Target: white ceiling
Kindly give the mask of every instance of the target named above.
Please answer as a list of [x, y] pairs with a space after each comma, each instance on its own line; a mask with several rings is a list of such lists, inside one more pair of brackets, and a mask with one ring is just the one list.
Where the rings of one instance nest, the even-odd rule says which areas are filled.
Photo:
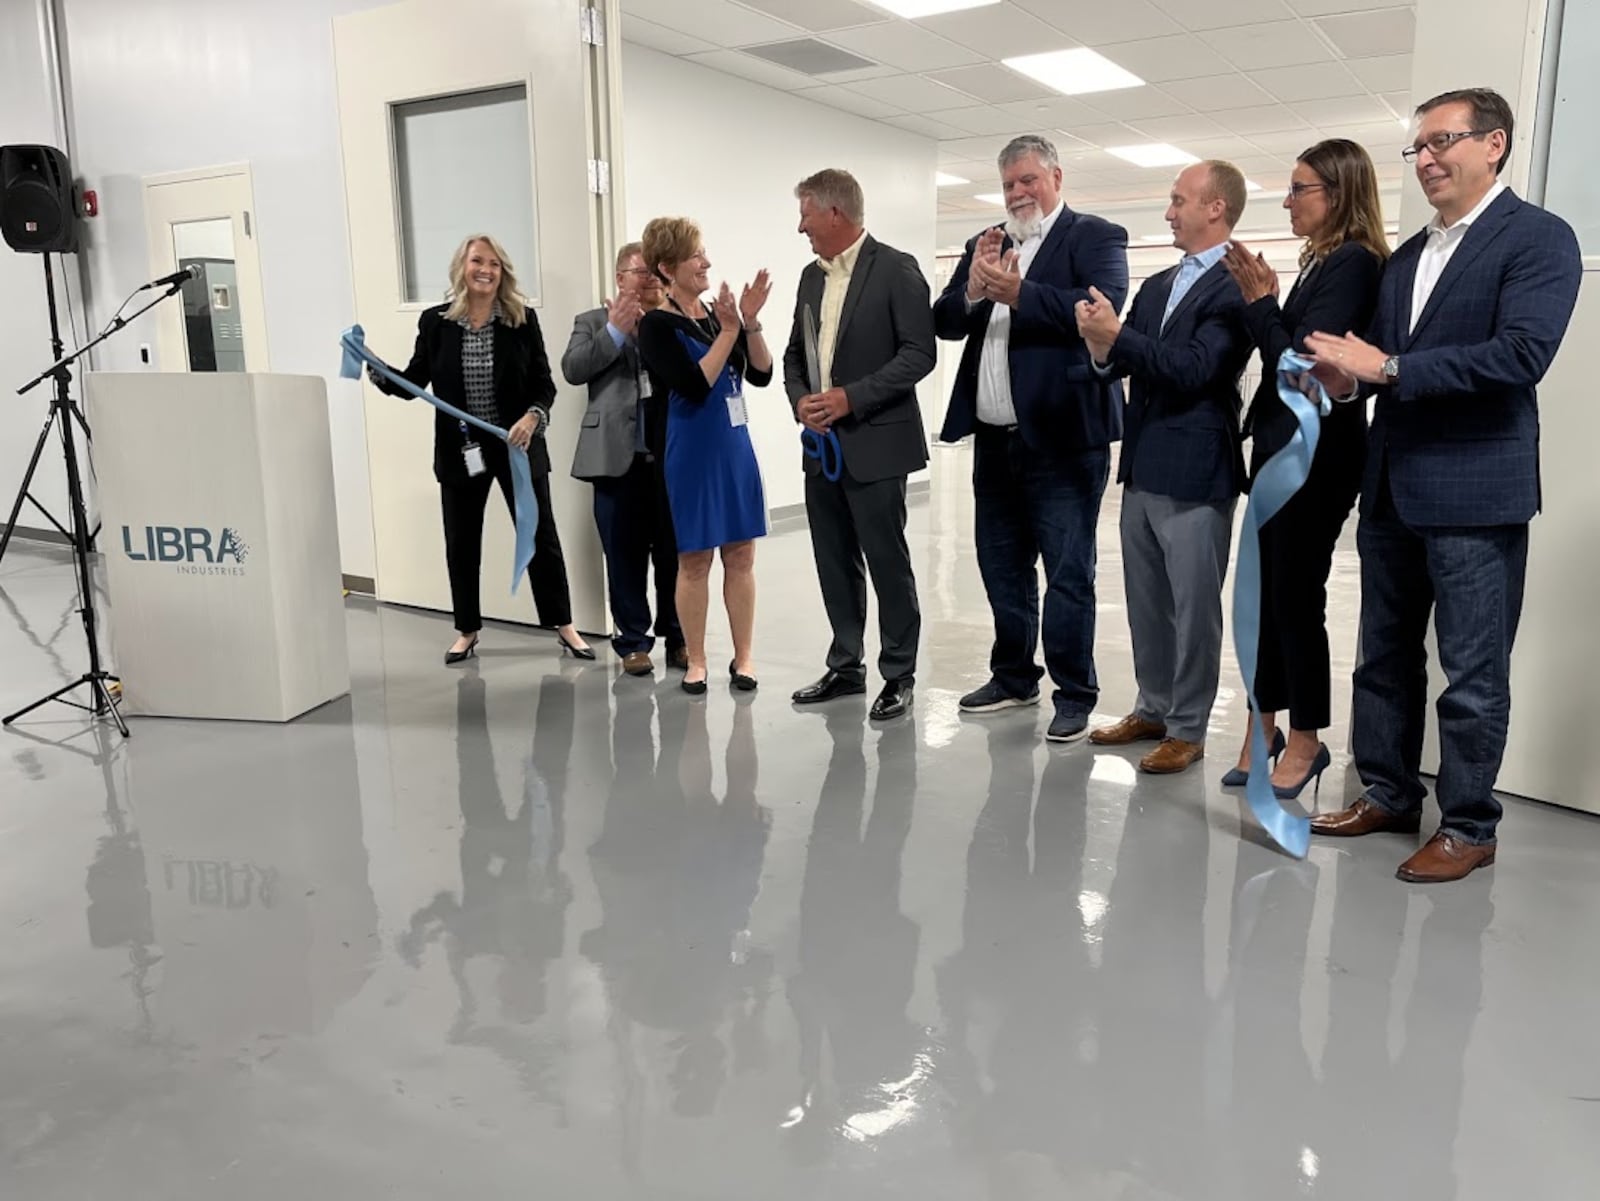
[[[1199, 157], [1229, 158], [1271, 197], [1283, 186], [1296, 153], [1323, 137], [1350, 137], [1370, 149], [1387, 192], [1399, 189], [1415, 23], [1414, 4], [1382, 0], [1019, 0], [910, 22], [860, 0], [622, 0], [624, 37], [630, 41], [934, 139], [941, 169], [973, 181], [938, 191], [941, 219], [999, 211], [973, 195], [997, 191], [996, 153], [1010, 136], [1037, 131], [1055, 140], [1066, 168], [1068, 197], [1076, 207], [1112, 210], [1164, 204], [1172, 169], [1139, 169], [1105, 152], [1105, 146], [1168, 141]], [[1145, 87], [1065, 97], [1000, 64], [1002, 57], [1087, 46], [1146, 80]], [[744, 52], [742, 48], [811, 37], [874, 62], [875, 66], [821, 76], [802, 74]]]

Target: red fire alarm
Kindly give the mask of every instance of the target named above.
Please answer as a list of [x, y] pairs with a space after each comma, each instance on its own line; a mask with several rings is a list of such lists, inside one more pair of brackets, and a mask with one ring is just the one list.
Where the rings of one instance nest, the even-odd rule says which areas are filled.
[[81, 193], [80, 206], [81, 215], [86, 218], [98, 217], [98, 196], [95, 190], [86, 190]]

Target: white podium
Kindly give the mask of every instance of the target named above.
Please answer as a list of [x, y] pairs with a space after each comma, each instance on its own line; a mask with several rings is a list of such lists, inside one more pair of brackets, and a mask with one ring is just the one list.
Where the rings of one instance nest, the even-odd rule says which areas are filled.
[[115, 671], [122, 678], [126, 714], [285, 722], [350, 690], [325, 383], [320, 377], [233, 374], [89, 373], [85, 378], [92, 419]]

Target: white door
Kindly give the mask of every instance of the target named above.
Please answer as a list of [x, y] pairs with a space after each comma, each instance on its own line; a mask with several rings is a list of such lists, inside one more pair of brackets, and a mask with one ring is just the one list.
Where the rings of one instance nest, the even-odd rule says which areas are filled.
[[192, 265], [198, 275], [185, 284], [181, 293], [154, 308], [156, 361], [163, 371], [268, 371], [268, 350], [250, 172], [248, 166], [232, 165], [144, 178], [143, 187], [151, 279]]
[[[603, 561], [591, 518], [591, 491], [568, 474], [585, 397], [561, 381], [558, 365], [576, 314], [596, 304], [606, 207], [588, 189], [590, 148], [607, 137], [594, 96], [606, 83], [605, 55], [581, 39], [579, 0], [412, 0], [335, 19], [334, 31], [347, 206], [357, 315], [371, 349], [397, 366], [409, 360], [420, 312], [441, 300], [450, 253], [463, 236], [489, 232], [506, 245], [521, 288], [537, 314], [558, 390], [549, 439], [554, 513], [540, 517], [559, 522], [578, 626], [589, 631], [606, 631]], [[376, 593], [383, 601], [450, 610], [437, 485], [431, 473], [433, 410], [389, 397], [364, 384], [376, 562]], [[516, 598], [509, 594], [513, 528], [497, 495], [486, 518], [481, 594], [485, 616], [529, 622], [534, 611], [525, 579]]]

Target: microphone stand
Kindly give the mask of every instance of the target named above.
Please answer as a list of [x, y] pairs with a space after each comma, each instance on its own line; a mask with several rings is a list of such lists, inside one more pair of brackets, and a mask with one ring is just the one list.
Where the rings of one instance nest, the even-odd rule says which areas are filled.
[[[89, 557], [93, 538], [89, 525], [73, 431], [73, 420], [84, 421], [69, 393], [72, 365], [85, 354], [151, 308], [179, 292], [185, 279], [174, 282], [161, 294], [127, 318], [119, 313], [98, 336], [68, 356], [63, 354], [50, 259], [47, 253], [43, 258], [54, 363], [19, 389], [17, 395], [24, 395], [49, 378], [56, 382], [50, 413], [29, 469], [30, 476], [39, 458], [51, 424], [58, 419], [66, 469], [70, 530], [64, 530], [72, 545], [79, 604], [89, 655], [89, 668], [81, 676], [0, 721], [5, 726], [55, 700], [102, 718], [109, 717], [125, 739], [130, 733], [118, 709], [121, 682], [102, 666], [95, 609], [93, 572]], [[20, 495], [0, 546], [0, 556], [9, 543], [22, 499]], [[67, 694], [81, 687], [89, 688], [90, 703], [86, 705], [65, 698]], [[114, 694], [111, 685], [118, 684], [118, 694]], [[26, 480], [22, 496], [28, 496]]]

